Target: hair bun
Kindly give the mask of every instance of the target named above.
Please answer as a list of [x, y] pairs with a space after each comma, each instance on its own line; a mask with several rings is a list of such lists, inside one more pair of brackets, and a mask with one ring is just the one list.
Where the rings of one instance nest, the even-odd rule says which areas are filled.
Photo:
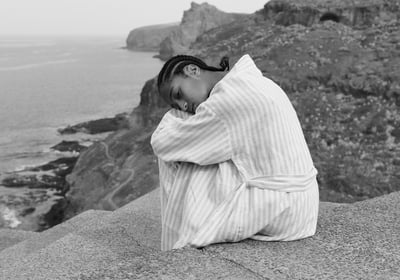
[[226, 71], [224, 70], [229, 70], [229, 57], [227, 56], [226, 56], [222, 57], [222, 58], [219, 65], [221, 66], [221, 70]]

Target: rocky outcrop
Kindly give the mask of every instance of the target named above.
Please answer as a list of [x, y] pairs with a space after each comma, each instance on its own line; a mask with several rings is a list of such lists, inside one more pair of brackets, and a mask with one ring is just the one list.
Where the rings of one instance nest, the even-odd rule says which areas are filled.
[[358, 28], [363, 28], [374, 25], [399, 19], [400, 3], [395, 0], [343, 0], [339, 1], [323, 0], [316, 1], [308, 0], [293, 1], [289, 0], [272, 0], [266, 4], [261, 12], [265, 19], [273, 21], [276, 24], [287, 26], [294, 24], [299, 24], [309, 26], [322, 21], [330, 20]]
[[92, 134], [98, 134], [107, 132], [114, 131], [128, 127], [128, 117], [126, 113], [121, 113], [113, 117], [100, 119], [84, 122], [74, 125], [70, 125], [64, 128], [58, 129], [58, 133], [62, 135], [67, 134], [83, 133]]
[[[149, 144], [150, 135], [167, 108], [157, 94], [154, 79], [149, 80], [143, 87], [140, 104], [128, 118], [128, 125], [111, 134], [103, 141], [98, 142], [83, 151], [72, 173], [67, 178], [71, 186], [69, 198], [74, 207], [71, 215], [89, 208], [113, 209], [128, 204], [114, 211], [87, 211], [68, 221], [13, 246], [18, 240], [10, 240], [7, 233], [0, 233], [0, 248], [7, 248], [0, 252], [0, 279], [33, 279], [165, 278], [199, 279], [210, 278], [235, 279], [397, 279], [399, 274], [400, 231], [399, 210], [400, 190], [400, 94], [399, 77], [400, 37], [398, 16], [392, 15], [365, 28], [363, 24], [348, 24], [331, 15], [329, 20], [284, 24], [279, 20], [265, 16], [266, 11], [281, 3], [285, 6], [289, 1], [271, 1], [260, 11], [228, 25], [215, 28], [199, 36], [187, 52], [204, 58], [211, 64], [216, 64], [223, 55], [231, 56], [231, 65], [245, 53], [250, 54], [264, 74], [278, 83], [284, 88], [296, 109], [318, 171], [321, 201], [356, 202], [352, 204], [321, 202], [316, 236], [294, 242], [263, 242], [247, 240], [237, 243], [216, 244], [199, 250], [187, 248], [165, 252], [159, 252], [160, 232], [160, 206], [157, 190], [131, 203], [126, 203], [157, 187], [158, 180], [156, 160]], [[396, 1], [362, 1], [365, 11], [397, 10]], [[330, 11], [339, 5], [336, 1], [300, 1], [292, 2], [306, 10], [311, 10], [318, 6]], [[351, 10], [358, 1], [341, 1], [341, 11]]]
[[160, 46], [159, 58], [165, 60], [176, 54], [183, 54], [187, 52], [190, 46], [200, 34], [219, 26], [225, 25], [242, 18], [246, 15], [242, 14], [228, 13], [219, 10], [214, 6], [205, 3], [199, 4], [192, 2], [189, 10], [185, 11], [181, 22], [178, 29], [171, 32], [172, 33], [163, 40]]
[[[400, 72], [396, 70], [400, 65], [400, 25], [396, 15], [392, 15], [391, 21], [364, 28], [360, 26], [356, 28], [331, 20], [315, 23], [311, 26], [296, 24], [286, 26], [274, 23], [270, 18], [265, 20], [258, 13], [244, 22], [235, 22], [224, 28], [218, 28], [200, 36], [192, 47], [192, 54], [205, 58], [211, 63], [215, 63], [224, 55], [228, 55], [234, 61], [245, 53], [249, 53], [266, 76], [274, 80], [285, 89], [297, 111], [319, 174], [322, 200], [349, 202], [368, 198], [400, 189], [400, 140], [398, 132], [400, 125]], [[270, 1], [263, 10], [271, 10], [280, 1]], [[382, 7], [379, 9], [396, 10], [398, 5], [394, 3], [394, 7]], [[292, 6], [299, 5], [307, 1], [297, 1]], [[326, 10], [332, 8], [323, 1]], [[365, 1], [365, 9], [372, 9]], [[381, 1], [375, 1], [374, 7], [380, 3], [384, 6]], [[344, 11], [346, 1], [342, 1], [342, 8]], [[281, 1], [284, 5], [289, 2]]]
[[[77, 160], [77, 156], [62, 157], [42, 165], [31, 167], [27, 167], [22, 170], [16, 171], [9, 174], [0, 181], [1, 194], [0, 201], [0, 228], [15, 228], [20, 230], [35, 231], [42, 231], [59, 223], [64, 220], [64, 212], [68, 205], [65, 194], [69, 189], [69, 185], [65, 182], [65, 176], [71, 172]], [[60, 151], [65, 151], [77, 153], [87, 148], [72, 141], [64, 141], [51, 148]]]
[[150, 138], [153, 130], [167, 109], [166, 105], [158, 95], [155, 86], [155, 78], [145, 84], [142, 90], [140, 105], [134, 109], [129, 118], [128, 126], [110, 135], [105, 139], [94, 144], [81, 154], [72, 174], [66, 177], [71, 189], [67, 195], [71, 203], [66, 216], [67, 218], [88, 209], [97, 209], [114, 210], [156, 188], [158, 184], [157, 162], [150, 145]]
[[[366, 28], [361, 25], [355, 27], [331, 20], [317, 21], [311, 25], [301, 24], [282, 25], [265, 16], [266, 11], [277, 5], [278, 1], [271, 1], [261, 10], [254, 14], [245, 16], [227, 25], [216, 27], [198, 36], [187, 52], [202, 57], [210, 64], [217, 65], [222, 56], [229, 55], [232, 64], [245, 53], [250, 54], [264, 74], [282, 86], [288, 94], [298, 114], [317, 169], [321, 197], [323, 201], [353, 202], [400, 190], [400, 83], [399, 65], [400, 49], [399, 22], [396, 16]], [[140, 105], [130, 114], [128, 127], [117, 131], [104, 140], [93, 145], [82, 154], [68, 180], [71, 186], [69, 197], [74, 207], [71, 215], [90, 208], [105, 209], [114, 209], [153, 189], [158, 183], [156, 160], [149, 144], [151, 134], [167, 107], [158, 96], [153, 78], [143, 87]], [[337, 2], [296, 1], [303, 9], [309, 2], [310, 9], [316, 6], [330, 10], [337, 6]], [[377, 0], [374, 4], [388, 11], [397, 9], [397, 3]], [[343, 12], [348, 5], [349, 12], [354, 7], [344, 0], [341, 7]], [[364, 9], [373, 9], [367, 4], [373, 2], [367, 1]], [[394, 7], [385, 7], [391, 3]], [[290, 2], [281, 1], [284, 5]]]
[[179, 22], [176, 23], [164, 24], [147, 26], [134, 29], [130, 32], [126, 40], [126, 48], [131, 50], [142, 51], [151, 51], [158, 52], [160, 47], [160, 43], [173, 31], [178, 29]]

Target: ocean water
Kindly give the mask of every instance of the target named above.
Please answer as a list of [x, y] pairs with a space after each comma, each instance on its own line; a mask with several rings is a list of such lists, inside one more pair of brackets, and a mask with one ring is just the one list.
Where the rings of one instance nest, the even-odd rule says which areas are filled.
[[140, 102], [140, 92], [145, 82], [156, 75], [162, 66], [162, 62], [152, 57], [154, 53], [129, 51], [121, 48], [125, 43], [125, 38], [103, 37], [0, 37], [0, 178], [9, 172], [28, 166], [41, 164], [61, 156], [49, 148], [62, 140], [83, 140], [92, 136], [84, 135], [62, 136], [57, 133], [57, 129], [84, 121], [113, 116], [119, 113], [131, 111]]

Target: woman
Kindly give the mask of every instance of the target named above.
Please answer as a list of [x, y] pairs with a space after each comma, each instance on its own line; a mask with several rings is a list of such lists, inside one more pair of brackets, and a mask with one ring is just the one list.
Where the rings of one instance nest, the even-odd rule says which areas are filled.
[[301, 239], [314, 235], [317, 223], [319, 196], [314, 165], [295, 111], [283, 90], [271, 80], [263, 76], [249, 55], [244, 55], [228, 73], [228, 61], [223, 60], [220, 68], [210, 67], [199, 59], [191, 56], [175, 56], [165, 63], [158, 77], [158, 88], [163, 99], [173, 107], [163, 118], [152, 136], [151, 142], [153, 149], [159, 160], [162, 218], [162, 249], [167, 250], [187, 246], [202, 247], [213, 243], [226, 242], [235, 242], [248, 238], [267, 241], [285, 241]]

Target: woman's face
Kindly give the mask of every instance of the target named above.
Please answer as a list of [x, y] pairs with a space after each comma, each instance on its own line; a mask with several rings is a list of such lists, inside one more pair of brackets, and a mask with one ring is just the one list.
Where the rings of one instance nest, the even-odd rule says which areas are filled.
[[200, 68], [195, 65], [188, 65], [184, 70], [184, 74], [179, 75], [175, 75], [169, 83], [167, 82], [161, 89], [161, 94], [165, 101], [169, 104], [174, 108], [194, 114], [198, 106], [208, 98], [210, 89], [209, 90], [209, 86], [201, 72]]

